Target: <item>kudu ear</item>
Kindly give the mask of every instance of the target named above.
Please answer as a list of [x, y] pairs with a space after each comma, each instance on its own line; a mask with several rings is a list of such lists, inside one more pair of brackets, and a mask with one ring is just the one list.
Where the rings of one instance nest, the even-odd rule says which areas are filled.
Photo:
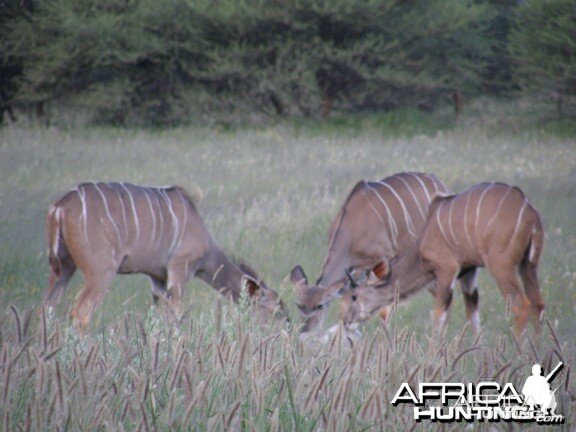
[[301, 298], [303, 297], [308, 289], [308, 283], [307, 278], [304, 271], [300, 265], [298, 265], [290, 272], [290, 278], [295, 287], [296, 292], [298, 297]]
[[369, 283], [374, 284], [380, 283], [386, 281], [390, 276], [390, 265], [386, 262], [382, 261], [375, 265], [370, 272], [369, 279]]
[[244, 280], [244, 286], [249, 296], [249, 297], [253, 297], [259, 295], [261, 288], [260, 284], [256, 281], [253, 279], [249, 277], [245, 277]]
[[308, 284], [307, 278], [304, 271], [300, 265], [296, 265], [292, 270], [290, 274], [290, 278], [292, 282], [292, 283], [296, 285], [303, 284], [307, 286]]
[[388, 263], [383, 261], [382, 261], [375, 266], [372, 271], [379, 279], [383, 279], [389, 275], [390, 273], [390, 268]]

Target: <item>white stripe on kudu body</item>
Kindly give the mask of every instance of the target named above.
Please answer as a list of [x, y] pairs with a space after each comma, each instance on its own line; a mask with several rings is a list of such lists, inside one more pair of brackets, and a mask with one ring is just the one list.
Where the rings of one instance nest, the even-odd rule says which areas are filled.
[[[368, 204], [370, 208], [381, 222], [383, 226], [386, 226], [387, 225], [386, 220], [378, 210], [372, 203], [373, 202], [369, 201]], [[393, 227], [388, 224], [390, 229], [390, 232], [393, 232]]]
[[129, 230], [128, 225], [126, 211], [126, 207], [124, 201], [124, 199], [120, 190], [118, 190], [119, 184], [115, 184], [116, 189], [114, 189], [121, 207], [122, 219], [123, 224], [124, 228], [125, 235], [127, 238], [129, 234], [128, 231]]
[[162, 207], [159, 200], [157, 190], [149, 188], [148, 187], [154, 200], [155, 207], [158, 211], [159, 233], [156, 237], [156, 247], [159, 248], [164, 238], [164, 220], [162, 211]]
[[101, 189], [98, 184], [94, 183], [94, 188], [96, 189], [100, 196], [104, 205], [104, 207], [110, 223], [113, 227], [117, 237], [118, 243], [119, 244], [123, 243], [122, 242], [120, 231], [117, 224], [115, 220], [111, 215], [106, 196]]
[[124, 190], [128, 196], [129, 198], [131, 208], [132, 212], [133, 221], [135, 226], [136, 233], [136, 237], [135, 239], [137, 242], [140, 238], [140, 225], [138, 213], [136, 209], [134, 198], [131, 192], [126, 186], [124, 183], [120, 183], [120, 185]]
[[421, 177], [423, 176], [419, 175], [416, 175], [412, 173], [408, 173], [410, 176], [417, 180], [426, 196], [426, 201], [429, 205], [432, 199], [428, 190]]
[[[408, 231], [413, 237], [417, 237], [415, 231], [414, 233], [414, 228], [413, 224], [412, 219], [407, 210], [403, 199], [395, 190], [395, 189], [388, 184], [380, 180], [379, 184], [387, 188], [394, 196], [399, 202], [404, 216], [406, 227]], [[410, 189], [408, 189], [409, 194], [410, 193]]]
[[120, 183], [85, 183], [65, 195], [51, 206], [46, 219], [46, 227], [51, 275], [44, 301], [50, 305], [56, 304], [76, 269], [80, 269], [84, 276], [84, 287], [80, 293], [72, 313], [77, 325], [83, 328], [87, 326], [93, 311], [101, 302], [115, 273], [143, 273], [151, 278], [154, 295], [165, 297], [177, 310], [182, 288], [191, 275], [195, 275], [211, 285], [221, 293], [237, 301], [244, 284], [258, 306], [257, 313], [262, 320], [272, 317], [278, 308], [283, 312], [283, 307], [275, 292], [258, 282], [256, 277], [232, 263], [217, 246], [205, 228], [192, 200], [178, 187], [152, 188]]
[[457, 238], [454, 232], [453, 227], [452, 216], [453, 214], [454, 200], [452, 200], [449, 206], [448, 215], [448, 222], [451, 238], [453, 242], [457, 242]]
[[178, 246], [181, 242], [183, 236], [187, 229], [188, 217], [187, 203], [186, 199], [183, 195], [182, 191], [179, 189], [177, 189], [179, 199], [180, 199], [182, 205], [183, 213], [181, 232], [180, 237], [177, 244]]
[[436, 221], [436, 222], [440, 229], [443, 239], [446, 243], [450, 243], [450, 241], [449, 241], [445, 231], [444, 225], [441, 221], [440, 217], [440, 213], [439, 211], [435, 213]]
[[[482, 191], [479, 199], [478, 200], [476, 208], [475, 227], [475, 237], [477, 240], [479, 235], [478, 230], [478, 224], [481, 219], [480, 218], [480, 213], [482, 204], [484, 197], [489, 190], [496, 184], [494, 183], [490, 183], [480, 189], [483, 190]], [[481, 188], [479, 187], [475, 187], [470, 190], [470, 192], [475, 189], [479, 189]]]
[[178, 219], [174, 211], [171, 199], [167, 194], [165, 190], [161, 190], [160, 192], [168, 207], [172, 220], [172, 229], [173, 233], [171, 245], [170, 249], [173, 249], [180, 234], [179, 229], [180, 231], [179, 223]]
[[296, 286], [299, 306], [305, 322], [302, 332], [312, 331], [319, 327], [327, 309], [327, 305], [333, 300], [346, 281], [346, 270], [366, 271], [382, 260], [388, 260], [415, 244], [425, 221], [430, 203], [438, 194], [449, 192], [448, 188], [433, 175], [418, 173], [399, 173], [376, 182], [359, 181], [349, 194], [331, 225], [328, 249], [321, 274], [314, 286], [309, 286], [303, 270], [298, 265], [293, 271], [291, 277]]
[[519, 229], [520, 229], [523, 215], [529, 204], [525, 199], [520, 210], [517, 217], [514, 231], [511, 238], [511, 242], [513, 242]]
[[463, 222], [464, 226], [464, 230], [467, 241], [470, 247], [474, 247], [474, 242], [473, 244], [472, 239], [469, 232], [469, 222], [468, 224], [469, 216], [469, 205], [471, 194], [467, 194], [466, 198], [466, 202], [464, 210], [464, 218]]
[[388, 223], [390, 230], [391, 240], [394, 245], [398, 236], [398, 230], [396, 222], [392, 215], [390, 208], [387, 202], [377, 190], [369, 185], [369, 183], [366, 183], [366, 187], [378, 198], [378, 200], [386, 211], [385, 215], [380, 215], [380, 220], [384, 221], [388, 221]]
[[489, 221], [486, 227], [486, 229], [490, 229], [490, 228], [492, 224], [496, 219], [499, 213], [502, 206], [510, 192], [514, 189], [510, 188], [502, 195], [502, 196], [496, 209], [493, 213], [492, 217]]
[[[403, 183], [405, 187], [409, 192], [412, 198], [416, 204], [418, 208], [419, 212], [423, 219], [427, 218], [426, 217], [426, 213], [423, 208], [422, 204], [414, 192], [412, 188], [408, 182], [403, 177], [399, 176], [398, 175], [398, 179]], [[418, 180], [418, 177], [414, 177], [417, 178]]]
[[[376, 288], [372, 288], [365, 282], [355, 292], [357, 300], [350, 301], [346, 319], [348, 323], [361, 321], [367, 317], [361, 311], [368, 310], [374, 313], [380, 308], [394, 302], [396, 297], [402, 300], [435, 282], [435, 308], [434, 312], [436, 329], [443, 332], [446, 314], [449, 310], [452, 297], [452, 286], [456, 278], [461, 278], [468, 317], [475, 331], [479, 331], [476, 272], [478, 267], [486, 267], [497, 283], [503, 295], [511, 304], [515, 319], [514, 332], [517, 337], [521, 336], [527, 320], [531, 315], [538, 333], [544, 304], [538, 283], [537, 270], [543, 247], [544, 235], [539, 213], [528, 201], [520, 189], [500, 183], [485, 183], [476, 186], [458, 195], [439, 197], [432, 202], [419, 244], [405, 251], [391, 263], [389, 274], [381, 276]], [[470, 232], [467, 225], [474, 219], [474, 231]], [[359, 306], [355, 302], [364, 304]]]
[[148, 205], [148, 208], [150, 212], [152, 221], [152, 228], [150, 231], [150, 245], [152, 246], [156, 237], [156, 217], [152, 202], [149, 196], [147, 188], [142, 188], [141, 192], [145, 197], [147, 201]]

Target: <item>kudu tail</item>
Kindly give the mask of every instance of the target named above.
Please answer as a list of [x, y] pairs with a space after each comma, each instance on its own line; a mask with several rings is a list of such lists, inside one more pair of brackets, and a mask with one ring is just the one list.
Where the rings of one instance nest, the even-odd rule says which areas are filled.
[[44, 303], [52, 306], [58, 303], [62, 292], [67, 286], [76, 269], [76, 267], [70, 256], [68, 248], [64, 240], [63, 233], [63, 209], [57, 206], [52, 206], [46, 218], [46, 238], [47, 242], [49, 263], [51, 271], [48, 288], [44, 297]]
[[64, 247], [62, 235], [62, 209], [58, 207], [52, 206], [47, 214], [45, 225], [49, 264], [54, 276], [59, 277], [62, 272], [62, 263], [60, 258], [61, 248]]
[[529, 245], [527, 249], [526, 259], [531, 265], [537, 266], [540, 260], [543, 251], [544, 243], [544, 233], [541, 221], [538, 218], [532, 228], [531, 239]]
[[520, 276], [523, 282], [525, 293], [530, 301], [533, 320], [536, 330], [537, 335], [540, 330], [540, 325], [545, 307], [545, 303], [541, 293], [538, 278], [538, 265], [543, 252], [544, 242], [544, 233], [542, 225], [539, 218], [537, 217], [532, 227], [530, 241], [527, 247], [519, 269]]

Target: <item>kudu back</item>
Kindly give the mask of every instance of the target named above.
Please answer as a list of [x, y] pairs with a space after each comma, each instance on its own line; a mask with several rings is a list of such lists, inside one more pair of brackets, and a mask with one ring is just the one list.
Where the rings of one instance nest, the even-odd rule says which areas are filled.
[[46, 233], [51, 274], [44, 301], [48, 305], [56, 305], [77, 268], [84, 274], [84, 285], [77, 298], [71, 315], [79, 328], [87, 327], [94, 309], [101, 303], [115, 274], [143, 273], [150, 278], [154, 299], [165, 298], [177, 311], [183, 287], [191, 276], [196, 276], [209, 284], [222, 294], [238, 301], [242, 287], [246, 287], [248, 293], [257, 304], [259, 314], [269, 317], [285, 310], [277, 294], [230, 261], [218, 247], [205, 227], [192, 198], [179, 186], [159, 188], [138, 186], [126, 183], [82, 183], [51, 205], [46, 220]]
[[483, 183], [457, 195], [436, 198], [432, 204], [418, 244], [391, 262], [389, 271], [379, 277], [372, 276], [361, 284], [348, 299], [348, 310], [345, 323], [361, 322], [383, 306], [407, 298], [430, 284], [435, 285], [434, 320], [436, 331], [443, 334], [451, 305], [453, 284], [458, 277], [470, 279], [470, 290], [465, 297], [467, 315], [476, 334], [480, 332], [480, 323], [478, 310], [479, 298], [476, 276], [478, 267], [485, 267], [495, 280], [503, 296], [509, 303], [515, 319], [514, 333], [517, 338], [522, 335], [528, 317], [532, 316], [538, 334], [544, 305], [538, 281], [538, 267], [544, 246], [544, 233], [540, 215], [518, 187], [512, 187], [502, 183]]
[[[332, 223], [329, 235], [329, 246], [320, 276], [314, 286], [309, 286], [304, 270], [298, 265], [291, 271], [291, 279], [295, 286], [300, 310], [305, 323], [301, 330], [303, 334], [317, 329], [321, 324], [329, 304], [339, 293], [346, 283], [346, 271], [362, 272], [373, 268], [383, 260], [388, 260], [402, 252], [417, 242], [421, 230], [424, 225], [429, 205], [436, 196], [450, 194], [449, 188], [434, 175], [414, 172], [397, 173], [380, 181], [371, 182], [363, 180], [357, 183], [349, 194]], [[384, 309], [381, 318], [386, 318]]]

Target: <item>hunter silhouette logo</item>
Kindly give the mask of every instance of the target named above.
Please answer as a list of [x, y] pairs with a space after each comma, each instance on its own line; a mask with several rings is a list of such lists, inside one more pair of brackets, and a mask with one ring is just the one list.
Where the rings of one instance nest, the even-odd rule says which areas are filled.
[[532, 365], [532, 375], [527, 378], [521, 392], [518, 392], [512, 383], [501, 384], [494, 381], [483, 381], [476, 383], [420, 383], [415, 392], [407, 382], [402, 384], [392, 400], [391, 405], [410, 404], [414, 406], [414, 419], [418, 422], [425, 420], [444, 422], [503, 421], [534, 422], [541, 424], [553, 424], [564, 423], [564, 416], [556, 413], [557, 404], [555, 392], [558, 388], [551, 390], [550, 384], [564, 365], [561, 361], [546, 377], [542, 375], [542, 367], [538, 364]]
[[531, 410], [535, 409], [536, 405], [540, 406], [541, 411], [544, 415], [548, 414], [555, 415], [555, 412], [557, 404], [555, 398], [555, 390], [551, 392], [550, 383], [557, 372], [562, 368], [563, 364], [561, 361], [552, 372], [545, 377], [542, 376], [542, 369], [539, 364], [535, 364], [532, 368], [532, 376], [528, 377], [522, 389], [522, 393], [525, 399], [525, 403], [528, 404]]

